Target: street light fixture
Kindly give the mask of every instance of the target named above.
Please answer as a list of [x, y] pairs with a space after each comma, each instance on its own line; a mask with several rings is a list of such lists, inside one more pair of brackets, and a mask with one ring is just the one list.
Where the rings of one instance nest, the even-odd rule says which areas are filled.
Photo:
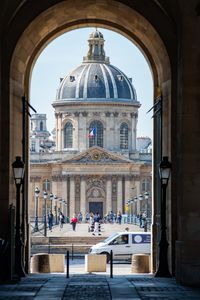
[[161, 206], [161, 238], [159, 244], [159, 264], [158, 269], [155, 275], [155, 277], [172, 277], [169, 271], [168, 266], [168, 246], [169, 244], [167, 240], [166, 233], [166, 190], [168, 183], [171, 171], [172, 164], [168, 160], [168, 156], [164, 157], [160, 164], [159, 171], [161, 182], [162, 191]]
[[52, 202], [54, 197], [52, 193], [51, 192], [49, 196], [50, 202], [50, 210], [52, 213]]
[[44, 201], [44, 235], [46, 238], [47, 234], [47, 220], [46, 216], [47, 208], [47, 198], [48, 194], [45, 190], [43, 193]]
[[38, 187], [36, 187], [35, 190], [35, 223], [34, 230], [35, 232], [39, 230], [38, 225], [38, 200], [40, 191]]
[[57, 219], [57, 202], [58, 198], [57, 195], [54, 195], [54, 200], [55, 204], [54, 208], [55, 212], [55, 224], [57, 225], [58, 224]]
[[20, 190], [24, 175], [24, 164], [22, 161], [20, 156], [17, 156], [15, 161], [12, 163], [13, 173], [14, 178], [16, 187], [16, 222], [15, 241], [15, 271], [18, 276], [21, 277], [25, 276], [25, 273], [23, 269], [22, 258], [22, 244], [21, 237], [20, 218]]

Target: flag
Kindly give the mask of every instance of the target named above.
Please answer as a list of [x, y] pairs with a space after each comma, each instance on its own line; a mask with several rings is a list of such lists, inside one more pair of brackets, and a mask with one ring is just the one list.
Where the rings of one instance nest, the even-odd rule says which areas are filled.
[[96, 133], [96, 128], [94, 126], [94, 129], [93, 127], [91, 131], [90, 131], [88, 136], [91, 137], [95, 137]]

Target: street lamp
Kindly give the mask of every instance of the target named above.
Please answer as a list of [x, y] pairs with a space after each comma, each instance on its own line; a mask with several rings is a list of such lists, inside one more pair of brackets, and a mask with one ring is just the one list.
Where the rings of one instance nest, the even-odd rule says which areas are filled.
[[36, 187], [35, 190], [35, 223], [34, 230], [35, 232], [39, 230], [38, 225], [38, 200], [40, 191], [38, 187]]
[[52, 202], [54, 197], [52, 193], [51, 192], [49, 196], [50, 202], [50, 210], [52, 213]]
[[15, 241], [15, 271], [18, 276], [21, 277], [25, 276], [25, 273], [23, 269], [22, 258], [22, 243], [21, 238], [20, 219], [20, 190], [22, 182], [24, 175], [24, 164], [22, 161], [20, 156], [17, 156], [15, 161], [12, 163], [13, 173], [14, 178], [16, 187], [16, 222]]
[[134, 215], [135, 213], [135, 223], [136, 225], [137, 217], [137, 204], [138, 198], [135, 196], [133, 200], [135, 204], [135, 210]]
[[168, 160], [168, 156], [164, 157], [160, 164], [159, 168], [159, 172], [161, 181], [162, 192], [161, 205], [161, 238], [159, 244], [159, 264], [158, 269], [155, 275], [155, 277], [171, 277], [171, 275], [168, 268], [168, 256], [167, 258], [168, 252], [168, 246], [169, 244], [167, 240], [166, 233], [166, 190], [168, 183], [171, 171], [172, 164]]
[[47, 203], [47, 198], [48, 194], [45, 190], [43, 193], [44, 201], [44, 235], [46, 238], [47, 234], [47, 221], [46, 217]]
[[54, 200], [55, 204], [54, 208], [55, 212], [55, 224], [57, 225], [58, 224], [57, 221], [57, 202], [58, 198], [57, 195], [54, 195]]

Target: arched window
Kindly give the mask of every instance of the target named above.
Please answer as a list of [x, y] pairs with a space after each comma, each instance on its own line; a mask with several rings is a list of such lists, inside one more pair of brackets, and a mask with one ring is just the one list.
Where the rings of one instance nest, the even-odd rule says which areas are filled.
[[71, 122], [67, 122], [65, 125], [64, 130], [64, 148], [72, 148], [73, 146], [73, 126]]
[[89, 127], [89, 147], [95, 146], [95, 145], [103, 148], [103, 124], [99, 121], [92, 121]]
[[122, 123], [120, 127], [120, 149], [128, 149], [128, 125], [126, 123]]
[[47, 191], [47, 192], [51, 190], [51, 184], [49, 180], [47, 179], [46, 178], [43, 182], [43, 191]]
[[43, 131], [43, 122], [41, 120], [40, 125], [40, 131]]

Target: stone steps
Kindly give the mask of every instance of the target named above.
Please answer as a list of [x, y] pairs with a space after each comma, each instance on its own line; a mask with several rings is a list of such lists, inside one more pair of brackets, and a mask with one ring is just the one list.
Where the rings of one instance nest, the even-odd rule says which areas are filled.
[[93, 237], [39, 237], [33, 237], [35, 236], [31, 237], [31, 253], [32, 255], [38, 253], [53, 253], [58, 254], [56, 253], [66, 254], [67, 250], [71, 253], [80, 254], [87, 254], [91, 246], [92, 246], [105, 239], [105, 237], [91, 236]]

